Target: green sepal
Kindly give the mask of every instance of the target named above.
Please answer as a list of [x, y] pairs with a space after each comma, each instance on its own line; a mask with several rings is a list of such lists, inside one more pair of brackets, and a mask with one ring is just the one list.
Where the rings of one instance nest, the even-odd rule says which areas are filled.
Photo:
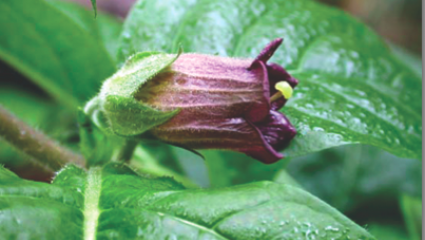
[[108, 133], [125, 137], [133, 137], [141, 134], [156, 126], [164, 123], [178, 113], [179, 109], [172, 111], [161, 111], [139, 101], [135, 100], [134, 96], [141, 87], [144, 84], [164, 69], [170, 66], [178, 57], [180, 53], [176, 54], [168, 54], [156, 52], [142, 52], [134, 55], [128, 59], [121, 69], [103, 83], [100, 93], [86, 104], [84, 111], [96, 126]]
[[79, 144], [80, 148], [80, 151], [87, 160], [87, 166], [90, 167], [100, 165], [102, 165], [111, 159], [115, 153], [123, 143], [124, 139], [116, 136], [103, 134], [101, 130], [93, 124], [88, 115], [86, 115], [82, 109], [78, 109], [78, 116], [79, 132], [80, 140]]
[[99, 95], [100, 96], [116, 95], [126, 97], [134, 96], [135, 93], [139, 90], [141, 86], [175, 61], [180, 54], [168, 54], [157, 52], [142, 52], [131, 56], [118, 72], [104, 82]]
[[114, 134], [122, 136], [137, 136], [152, 128], [165, 122], [178, 113], [179, 109], [172, 111], [165, 112], [158, 110], [152, 108], [135, 100], [134, 98], [128, 98], [115, 95], [106, 96], [103, 106], [106, 117], [110, 122], [110, 128]]

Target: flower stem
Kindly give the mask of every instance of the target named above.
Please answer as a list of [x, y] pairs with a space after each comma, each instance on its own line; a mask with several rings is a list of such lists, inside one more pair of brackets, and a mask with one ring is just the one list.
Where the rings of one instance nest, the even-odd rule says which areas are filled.
[[55, 175], [55, 171], [45, 164], [40, 162], [34, 158], [25, 156], [23, 159], [25, 161], [17, 166], [15, 166], [12, 164], [9, 166], [7, 166], [8, 169], [15, 173], [20, 177], [24, 179], [32, 180], [36, 181], [51, 182]]
[[138, 142], [133, 140], [125, 140], [125, 142], [121, 149], [116, 158], [118, 161], [122, 161], [128, 163], [129, 163], [137, 146]]
[[34, 158], [42, 165], [46, 165], [47, 166], [55, 171], [59, 170], [68, 163], [73, 163], [82, 167], [85, 167], [85, 161], [83, 157], [62, 146], [44, 134], [34, 129], [21, 120], [16, 117], [6, 109], [0, 105], [0, 136], [8, 142], [18, 150], [21, 151]]

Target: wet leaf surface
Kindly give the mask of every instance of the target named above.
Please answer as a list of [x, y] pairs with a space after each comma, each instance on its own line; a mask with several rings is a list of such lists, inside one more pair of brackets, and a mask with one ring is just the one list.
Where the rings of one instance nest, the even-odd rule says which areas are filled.
[[26, 236], [37, 239], [213, 239], [309, 239], [313, 238], [354, 239], [374, 239], [371, 235], [329, 206], [297, 187], [269, 182], [260, 182], [227, 188], [205, 189], [184, 189], [182, 185], [169, 178], [148, 178], [138, 175], [127, 167], [116, 164], [109, 164], [102, 168], [93, 168], [87, 172], [72, 166], [63, 169], [56, 177], [51, 185], [45, 183], [33, 182], [20, 179], [6, 169], [0, 169], [0, 207], [1, 211], [0, 226], [0, 235], [8, 239], [22, 238]]
[[379, 37], [364, 25], [341, 11], [308, 0], [274, 1], [245, 0], [241, 1], [184, 0], [173, 0], [166, 3], [160, 2], [139, 1], [133, 9], [125, 23], [117, 59], [121, 64], [127, 57], [139, 51], [156, 50], [171, 52], [177, 52], [178, 47], [182, 46], [185, 52], [195, 52], [240, 57], [255, 57], [262, 48], [271, 40], [278, 37], [284, 37], [283, 46], [277, 51], [272, 61], [284, 66], [300, 80], [294, 96], [282, 110], [296, 127], [299, 133], [295, 140], [286, 152], [290, 156], [302, 155], [335, 146], [356, 143], [368, 144], [379, 147], [401, 157], [421, 159], [421, 77], [413, 70], [400, 61]]
[[50, 2], [44, 1], [16, 1], [9, 0], [0, 2], [0, 58], [34, 82], [65, 105], [74, 108], [94, 95], [98, 90], [102, 80], [111, 75], [115, 70], [114, 62], [108, 53], [100, 39], [93, 33], [63, 12]]

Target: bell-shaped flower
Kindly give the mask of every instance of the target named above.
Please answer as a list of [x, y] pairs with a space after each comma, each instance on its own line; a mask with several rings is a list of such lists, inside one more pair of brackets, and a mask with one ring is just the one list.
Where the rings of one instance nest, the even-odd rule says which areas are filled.
[[85, 110], [99, 127], [121, 136], [134, 137], [152, 136], [168, 143], [191, 149], [226, 149], [241, 152], [265, 163], [272, 163], [284, 157], [279, 151], [286, 147], [295, 136], [296, 131], [287, 118], [279, 111], [291, 96], [293, 89], [298, 83], [284, 68], [274, 63], [266, 63], [281, 43], [283, 39], [275, 39], [254, 59], [241, 59], [200, 54], [181, 54], [177, 55], [158, 53], [138, 53], [127, 61], [123, 68], [105, 82], [98, 96], [87, 104]]

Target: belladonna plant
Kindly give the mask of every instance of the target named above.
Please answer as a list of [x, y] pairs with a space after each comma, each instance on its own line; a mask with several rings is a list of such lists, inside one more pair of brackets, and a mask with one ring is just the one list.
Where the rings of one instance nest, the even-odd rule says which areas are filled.
[[88, 103], [84, 110], [98, 127], [109, 133], [132, 139], [152, 138], [190, 149], [226, 149], [241, 152], [265, 163], [272, 163], [284, 157], [279, 151], [285, 148], [296, 135], [296, 131], [287, 118], [279, 111], [291, 96], [293, 89], [298, 83], [285, 69], [277, 64], [267, 62], [282, 43], [282, 39], [276, 39], [266, 46], [255, 59], [241, 59], [191, 53], [185, 54], [169, 54], [154, 52], [145, 52], [136, 54], [130, 58], [119, 71], [104, 82], [99, 94]]

